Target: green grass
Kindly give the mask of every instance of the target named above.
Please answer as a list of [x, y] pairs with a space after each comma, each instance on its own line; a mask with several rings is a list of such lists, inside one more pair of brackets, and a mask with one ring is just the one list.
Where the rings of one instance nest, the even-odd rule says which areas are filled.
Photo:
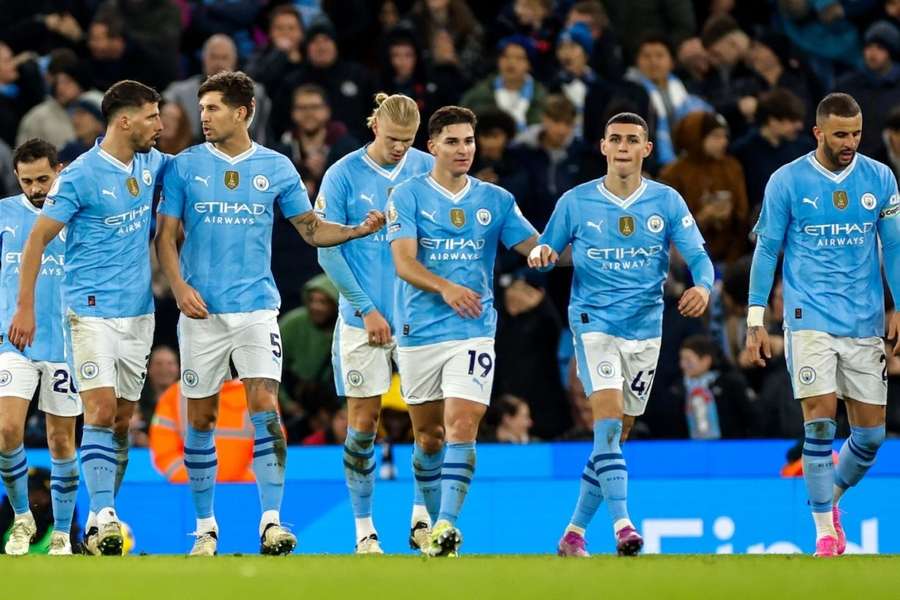
[[788, 598], [792, 600], [838, 598], [900, 598], [900, 556], [849, 556], [827, 560], [796, 556], [644, 556], [632, 560], [607, 556], [583, 560], [563, 559], [547, 556], [467, 556], [454, 560], [395, 556], [371, 557], [301, 555], [283, 558], [232, 556], [203, 559], [169, 556], [110, 558], [79, 557], [57, 558], [31, 556], [20, 558], [0, 556], [0, 598], [14, 600], [31, 598], [88, 599], [119, 598], [127, 600], [290, 599], [316, 600], [323, 598], [415, 600], [504, 598], [521, 599], [591, 598], [595, 600], [643, 598], [762, 599]]

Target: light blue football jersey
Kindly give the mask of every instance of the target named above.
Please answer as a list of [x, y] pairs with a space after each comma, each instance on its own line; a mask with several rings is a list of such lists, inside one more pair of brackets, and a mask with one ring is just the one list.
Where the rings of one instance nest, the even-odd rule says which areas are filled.
[[[674, 244], [690, 263], [688, 256], [699, 256], [707, 261], [703, 238], [686, 204], [677, 191], [665, 185], [644, 179], [636, 191], [624, 200], [606, 189], [602, 178], [573, 187], [560, 198], [540, 239], [540, 243], [548, 245], [560, 254], [571, 243], [573, 251], [574, 274], [568, 316], [573, 333], [600, 332], [625, 339], [644, 340], [662, 336], [663, 286], [668, 273], [670, 244]], [[695, 281], [696, 285], [711, 287], [713, 281]]]
[[482, 316], [473, 319], [460, 317], [437, 293], [425, 292], [398, 278], [395, 309], [396, 338], [400, 346], [416, 346], [495, 335], [497, 315], [493, 303], [494, 265], [499, 242], [510, 248], [537, 234], [535, 229], [523, 216], [511, 194], [502, 188], [470, 176], [464, 188], [454, 195], [442, 187], [428, 174], [412, 177], [394, 190], [387, 207], [388, 239], [412, 238], [418, 242], [417, 260], [431, 272], [454, 283], [467, 287], [481, 296]]
[[[896, 180], [887, 166], [860, 154], [841, 172], [834, 173], [821, 166], [812, 152], [780, 168], [771, 177], [766, 187], [761, 215], [754, 231], [758, 235], [784, 246], [783, 281], [784, 327], [794, 330], [817, 330], [837, 336], [856, 337], [882, 336], [884, 332], [884, 298], [877, 235], [897, 237], [899, 230], [896, 216], [898, 200]], [[769, 300], [751, 288], [749, 304], [765, 306]]]
[[0, 200], [0, 352], [16, 352], [34, 361], [65, 362], [65, 351], [63, 329], [64, 325], [61, 289], [64, 277], [65, 229], [49, 243], [43, 254], [35, 289], [35, 311], [36, 329], [33, 343], [22, 353], [9, 342], [6, 335], [17, 306], [21, 257], [28, 236], [40, 212], [23, 194]]
[[[316, 212], [323, 219], [347, 225], [355, 225], [363, 221], [368, 211], [374, 209], [384, 212], [389, 197], [394, 188], [410, 177], [430, 172], [434, 162], [432, 155], [410, 148], [403, 159], [389, 170], [377, 164], [367, 153], [367, 145], [342, 158], [326, 171], [315, 205]], [[360, 287], [383, 317], [390, 323], [392, 322], [396, 273], [385, 229], [371, 235], [346, 242], [338, 247]], [[342, 294], [339, 301], [342, 320], [350, 326], [364, 328], [362, 317]]]
[[312, 211], [306, 190], [295, 168], [287, 157], [255, 143], [244, 153], [231, 158], [207, 142], [187, 149], [175, 157], [165, 175], [159, 214], [181, 219], [184, 227], [185, 238], [180, 257], [182, 276], [203, 298], [211, 314], [246, 312], [280, 308], [280, 297], [271, 270], [272, 231], [276, 201], [286, 219]]
[[41, 214], [67, 225], [65, 276], [63, 298], [65, 306], [78, 315], [107, 318], [131, 317], [153, 313], [154, 308], [151, 284], [149, 245], [153, 197], [159, 175], [171, 157], [153, 149], [147, 153], [136, 153], [130, 165], [124, 164], [100, 148], [98, 143], [67, 166], [53, 184]]

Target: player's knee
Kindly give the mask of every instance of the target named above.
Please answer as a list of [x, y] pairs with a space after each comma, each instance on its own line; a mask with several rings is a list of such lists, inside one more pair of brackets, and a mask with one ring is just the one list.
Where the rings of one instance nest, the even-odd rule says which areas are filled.
[[23, 443], [23, 432], [22, 427], [18, 426], [14, 423], [6, 422], [0, 423], [0, 451], [4, 452], [8, 452], [17, 448]]
[[862, 428], [853, 428], [851, 435], [854, 445], [864, 452], [871, 454], [875, 454], [885, 441], [886, 433], [885, 426], [880, 427]]
[[478, 429], [480, 422], [480, 416], [469, 414], [457, 415], [448, 422], [448, 426], [447, 437], [453, 441], [473, 441], [477, 436]]
[[217, 421], [217, 411], [213, 409], [213, 410], [198, 411], [190, 415], [190, 423], [193, 428], [198, 431], [208, 431], [214, 429]]
[[357, 431], [370, 433], [377, 431], [379, 416], [379, 410], [366, 410], [357, 410], [350, 419], [349, 426]]
[[51, 456], [60, 459], [72, 457], [75, 453], [75, 440], [66, 430], [53, 430], [48, 432], [47, 438], [48, 446]]
[[415, 437], [417, 445], [427, 454], [435, 454], [442, 450], [444, 442], [444, 430], [442, 426], [438, 425], [416, 431]]
[[97, 404], [89, 408], [85, 409], [85, 424], [99, 427], [110, 428], [114, 428], [116, 424], [116, 408], [115, 404], [109, 405], [101, 404]]

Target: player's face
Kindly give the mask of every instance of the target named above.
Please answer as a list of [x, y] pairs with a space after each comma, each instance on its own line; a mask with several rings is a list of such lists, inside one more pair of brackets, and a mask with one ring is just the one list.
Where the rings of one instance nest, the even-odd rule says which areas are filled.
[[16, 165], [15, 173], [21, 188], [26, 197], [36, 206], [41, 207], [53, 183], [58, 175], [61, 165], [55, 168], [51, 166], [48, 159], [44, 157], [29, 163], [21, 162]]
[[607, 157], [608, 173], [621, 177], [625, 177], [641, 171], [643, 160], [651, 153], [652, 145], [642, 127], [634, 124], [614, 123], [607, 128], [606, 135], [601, 142], [601, 152]]
[[851, 117], [842, 117], [835, 115], [830, 115], [815, 126], [814, 131], [819, 147], [823, 150], [825, 157], [832, 165], [825, 165], [841, 168], [851, 164], [861, 140], [862, 114]]
[[201, 97], [199, 104], [202, 130], [206, 141], [212, 143], [221, 143], [227, 140], [240, 128], [246, 129], [246, 111], [245, 107], [231, 108], [222, 101], [222, 92], [208, 92]]
[[428, 143], [430, 152], [435, 156], [436, 167], [448, 171], [454, 176], [461, 176], [468, 172], [473, 162], [476, 147], [473, 126], [467, 123], [448, 125], [436, 136], [430, 139]]
[[374, 125], [375, 138], [372, 145], [375, 153], [383, 164], [396, 164], [403, 158], [413, 143], [418, 127], [418, 123], [411, 125], [400, 125], [387, 118], [378, 117]]
[[158, 103], [146, 103], [141, 107], [132, 111], [128, 116], [131, 146], [135, 152], [142, 153], [149, 152], [157, 143], [163, 128]]

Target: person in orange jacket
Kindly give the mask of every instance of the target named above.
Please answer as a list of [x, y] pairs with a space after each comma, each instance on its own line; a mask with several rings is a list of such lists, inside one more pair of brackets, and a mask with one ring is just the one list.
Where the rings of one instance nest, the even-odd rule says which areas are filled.
[[[220, 394], [219, 411], [215, 435], [215, 444], [218, 462], [217, 482], [253, 482], [252, 459], [254, 440], [254, 429], [249, 417], [245, 389], [239, 379], [225, 382]], [[188, 479], [184, 461], [184, 438], [186, 429], [187, 399], [181, 394], [180, 383], [174, 383], [160, 397], [151, 423], [149, 444], [152, 461], [156, 469], [172, 483], [187, 483]]]

